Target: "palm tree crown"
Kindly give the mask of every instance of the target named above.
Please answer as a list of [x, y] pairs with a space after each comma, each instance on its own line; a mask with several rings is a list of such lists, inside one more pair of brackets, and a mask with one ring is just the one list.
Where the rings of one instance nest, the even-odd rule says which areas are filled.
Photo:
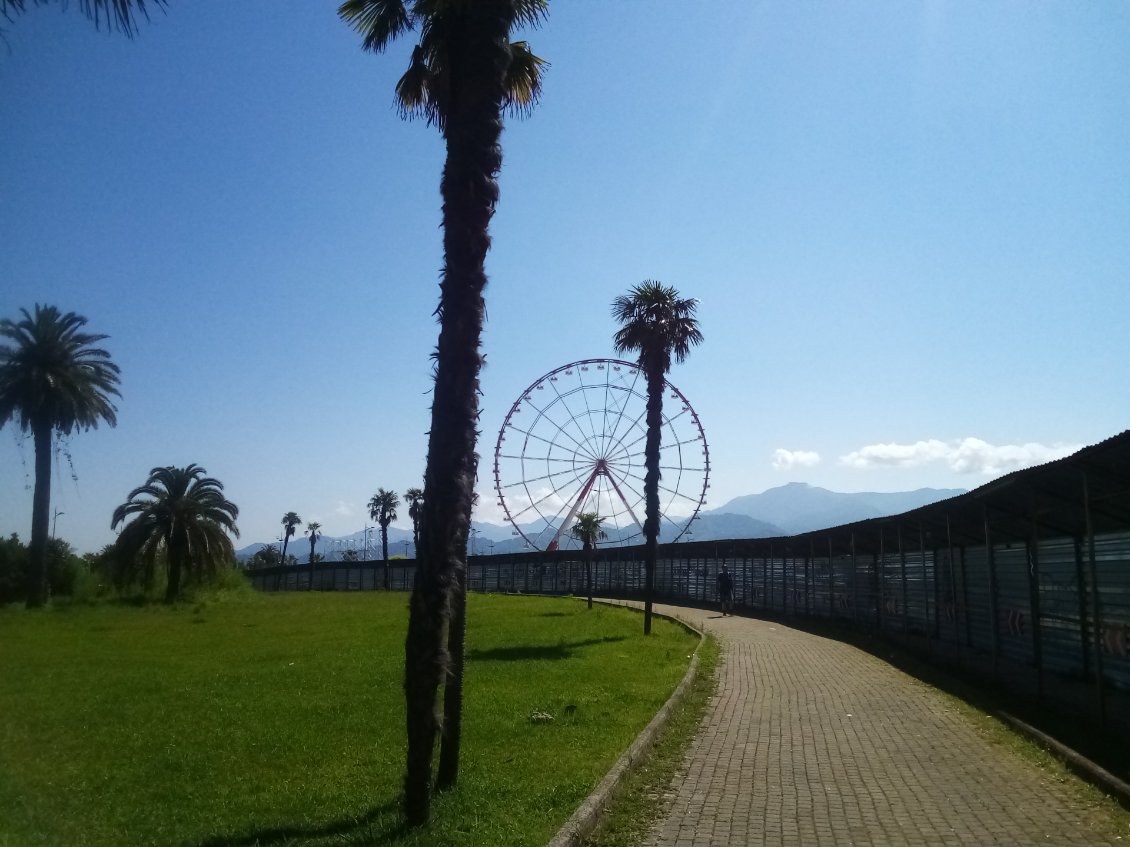
[[205, 475], [205, 469], [194, 463], [183, 468], [173, 467], [153, 468], [145, 484], [131, 491], [126, 502], [114, 509], [111, 528], [134, 516], [123, 528], [116, 544], [129, 559], [139, 561], [148, 577], [152, 574], [159, 552], [166, 554], [169, 579], [166, 600], [171, 601], [178, 597], [183, 572], [200, 579], [234, 558], [233, 546], [228, 534], [239, 537], [235, 522], [239, 511], [236, 505], [224, 497], [222, 483]]
[[670, 370], [672, 359], [677, 363], [684, 361], [691, 347], [696, 346], [704, 340], [695, 317], [698, 300], [681, 298], [676, 289], [656, 281], [648, 280], [631, 289], [630, 293], [616, 298], [612, 304], [613, 317], [622, 325], [613, 338], [617, 353], [635, 352], [639, 354], [639, 364], [646, 370], [653, 368], [664, 374]]
[[401, 504], [398, 495], [394, 492], [379, 488], [377, 493], [371, 498], [368, 505], [370, 512], [370, 517], [382, 527], [386, 527], [397, 518], [396, 508]]
[[[419, 27], [420, 37], [406, 71], [395, 87], [397, 104], [402, 117], [423, 117], [444, 132], [449, 114], [456, 104], [460, 82], [454, 70], [459, 64], [453, 53], [461, 48], [462, 31], [473, 17], [464, 8], [470, 5], [463, 0], [346, 0], [339, 8], [339, 16], [363, 36], [362, 48], [370, 52], [383, 52], [394, 39]], [[527, 115], [540, 98], [542, 76], [547, 63], [532, 53], [526, 41], [507, 41], [508, 60], [503, 78], [505, 103], [513, 114]], [[548, 10], [548, 0], [509, 0], [498, 4], [500, 10], [509, 17], [507, 29], [517, 26], [536, 26], [544, 20]]]
[[582, 542], [584, 549], [588, 550], [594, 548], [597, 541], [607, 539], [607, 534], [602, 528], [602, 524], [607, 519], [594, 512], [582, 512], [576, 516], [576, 523], [569, 529], [572, 537]]
[[110, 398], [119, 395], [119, 369], [104, 349], [94, 346], [108, 336], [82, 332], [86, 319], [72, 312], [61, 314], [56, 307], [36, 305], [33, 314], [21, 309], [23, 319], [17, 322], [0, 320], [0, 364], [0, 427], [15, 419], [23, 431], [32, 433], [35, 453], [35, 479], [29, 552], [28, 607], [41, 606], [47, 599], [47, 546], [50, 499], [53, 432], [68, 434], [74, 430], [95, 428], [102, 420], [116, 426], [116, 409]]
[[38, 424], [48, 424], [51, 428], [67, 435], [75, 429], [95, 428], [101, 420], [116, 426], [116, 409], [109, 396], [119, 396], [119, 369], [104, 349], [92, 346], [109, 336], [80, 332], [87, 319], [72, 312], [61, 314], [55, 306], [36, 306], [33, 315], [22, 309], [23, 320], [0, 320], [0, 337], [13, 343], [0, 345], [0, 425], [17, 418], [23, 431], [33, 430]]

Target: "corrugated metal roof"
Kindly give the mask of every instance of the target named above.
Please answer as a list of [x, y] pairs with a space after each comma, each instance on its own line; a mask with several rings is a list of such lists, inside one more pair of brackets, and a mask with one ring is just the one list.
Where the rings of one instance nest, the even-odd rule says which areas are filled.
[[1098, 534], [1130, 531], [1130, 429], [1064, 458], [1008, 474], [967, 493], [895, 516], [866, 520], [786, 537], [767, 539], [692, 542], [676, 545], [664, 545], [662, 555], [681, 557], [707, 555], [731, 545], [737, 555], [762, 555], [772, 545], [775, 555], [803, 555], [813, 547], [817, 555], [827, 554], [830, 545], [836, 555], [849, 552], [874, 553], [881, 544], [891, 545], [896, 536], [910, 536], [909, 546], [985, 545], [987, 533], [992, 544], [1021, 542], [1037, 537], [1086, 537], [1089, 531]]

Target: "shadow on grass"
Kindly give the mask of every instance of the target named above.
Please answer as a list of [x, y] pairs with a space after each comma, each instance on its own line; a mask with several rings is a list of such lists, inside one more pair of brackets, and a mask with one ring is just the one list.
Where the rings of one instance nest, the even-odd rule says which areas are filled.
[[584, 647], [627, 640], [624, 636], [607, 636], [605, 637], [572, 642], [562, 642], [552, 645], [521, 645], [483, 650], [469, 650], [466, 655], [467, 659], [473, 661], [514, 661], [537, 660], [559, 660], [571, 658], [577, 650]]
[[403, 837], [408, 831], [399, 814], [399, 804], [394, 800], [371, 808], [360, 816], [330, 821], [318, 825], [304, 826], [286, 826], [249, 830], [239, 834], [218, 835], [208, 837], [196, 843], [193, 847], [268, 847], [272, 845], [296, 845], [327, 843], [376, 845], [393, 843]]
[[539, 617], [570, 617], [571, 615], [569, 613], [554, 611], [552, 612], [546, 612], [540, 613]]

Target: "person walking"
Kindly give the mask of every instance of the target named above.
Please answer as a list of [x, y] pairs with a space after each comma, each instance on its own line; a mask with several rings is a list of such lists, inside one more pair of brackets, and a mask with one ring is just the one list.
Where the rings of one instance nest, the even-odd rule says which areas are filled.
[[726, 566], [723, 564], [716, 578], [718, 598], [720, 603], [723, 616], [732, 614], [734, 594], [734, 586], [733, 579]]

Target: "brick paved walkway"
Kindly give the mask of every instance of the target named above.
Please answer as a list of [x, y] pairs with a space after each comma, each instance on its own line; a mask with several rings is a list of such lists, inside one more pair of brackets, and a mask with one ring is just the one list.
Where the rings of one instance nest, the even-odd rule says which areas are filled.
[[856, 648], [775, 623], [679, 607], [656, 607], [717, 635], [723, 648], [718, 690], [699, 733], [671, 787], [668, 811], [644, 843], [649, 847], [706, 847], [710, 845], [1036, 845], [1128, 844], [1111, 836], [1104, 811], [1081, 806], [1071, 793], [1025, 760], [986, 741], [937, 691]]

